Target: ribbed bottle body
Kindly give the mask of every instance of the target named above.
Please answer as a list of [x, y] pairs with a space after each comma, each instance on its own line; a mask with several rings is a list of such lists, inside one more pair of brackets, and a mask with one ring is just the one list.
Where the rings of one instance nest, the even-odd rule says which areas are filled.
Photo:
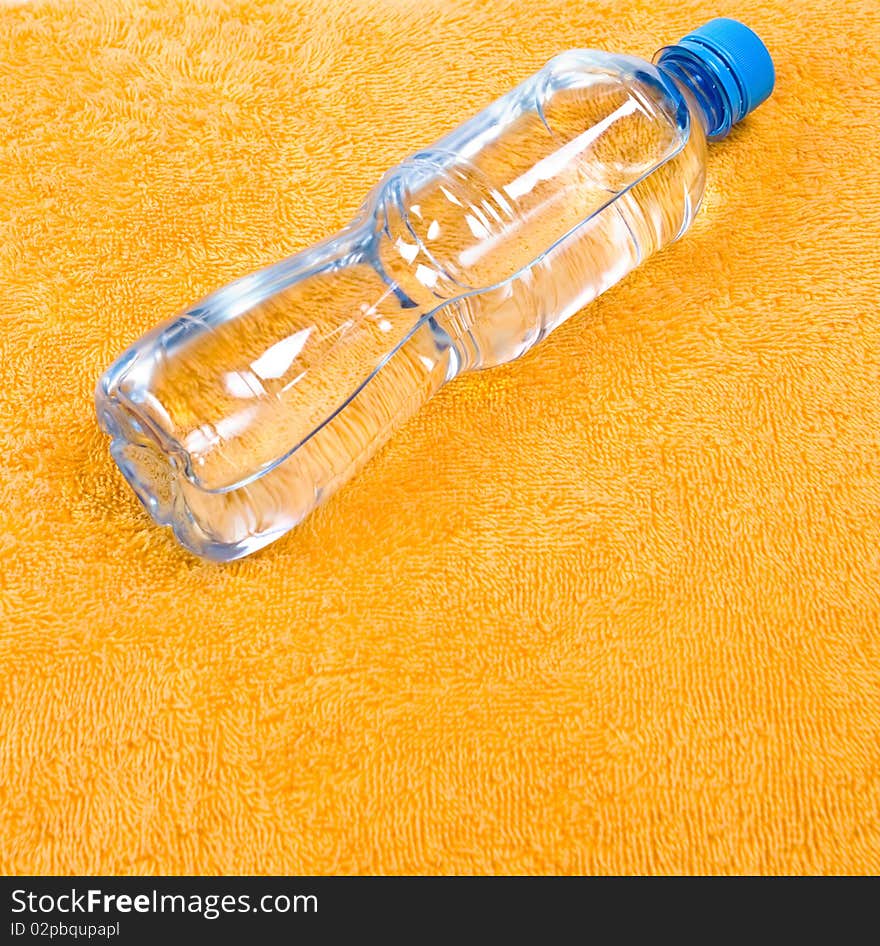
[[389, 172], [370, 195], [359, 218], [336, 236], [279, 264], [231, 284], [145, 336], [114, 363], [98, 384], [98, 412], [117, 462], [155, 520], [172, 526], [180, 541], [197, 554], [220, 560], [236, 559], [285, 533], [350, 477], [441, 385], [467, 369], [493, 366], [517, 357], [645, 258], [684, 232], [696, 211], [704, 187], [705, 137], [688, 96], [657, 67], [630, 57], [575, 51], [556, 57], [544, 69], [446, 137]]

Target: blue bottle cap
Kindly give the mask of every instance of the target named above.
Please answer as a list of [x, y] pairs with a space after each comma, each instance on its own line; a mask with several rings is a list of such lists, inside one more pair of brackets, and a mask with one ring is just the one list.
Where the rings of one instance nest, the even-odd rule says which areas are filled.
[[715, 18], [682, 38], [676, 46], [687, 51], [705, 65], [724, 89], [731, 106], [730, 124], [736, 123], [768, 98], [774, 88], [775, 74], [773, 62], [765, 45], [753, 31], [738, 21], [727, 18]]

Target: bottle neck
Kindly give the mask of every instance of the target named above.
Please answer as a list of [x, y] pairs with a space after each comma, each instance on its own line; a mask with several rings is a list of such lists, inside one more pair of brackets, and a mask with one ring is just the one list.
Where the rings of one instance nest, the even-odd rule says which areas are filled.
[[681, 46], [672, 46], [660, 50], [655, 58], [655, 62], [659, 69], [672, 79], [676, 85], [688, 93], [706, 133], [707, 138], [715, 140], [725, 137], [736, 120], [736, 110], [738, 103], [731, 102], [731, 92], [706, 63]]

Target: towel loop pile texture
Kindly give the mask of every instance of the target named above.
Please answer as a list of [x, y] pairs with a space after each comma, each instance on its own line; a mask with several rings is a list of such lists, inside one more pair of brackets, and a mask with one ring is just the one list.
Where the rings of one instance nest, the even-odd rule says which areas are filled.
[[[880, 871], [880, 375], [878, 121], [880, 18], [875, 3], [822, 0], [794, 9], [789, 2], [559, 2], [354, 0], [199, 3], [101, 0], [7, 5], [0, 9], [0, 298], [0, 870], [18, 872], [189, 872]], [[713, 150], [705, 206], [687, 237], [651, 260], [520, 361], [449, 385], [348, 487], [293, 534], [256, 557], [222, 568], [192, 559], [150, 522], [110, 460], [92, 410], [93, 383], [111, 359], [150, 326], [222, 283], [309, 245], [346, 222], [382, 171], [458, 124], [567, 47], [593, 47], [647, 55], [716, 14], [738, 16], [764, 37], [778, 67], [774, 96]]]

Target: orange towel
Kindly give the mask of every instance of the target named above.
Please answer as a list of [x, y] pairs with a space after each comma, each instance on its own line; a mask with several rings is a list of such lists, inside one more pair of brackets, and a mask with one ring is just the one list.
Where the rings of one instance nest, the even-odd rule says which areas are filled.
[[[0, 869], [7, 872], [857, 872], [880, 871], [880, 213], [878, 100], [880, 13], [869, 0], [590, 3], [585, 0], [318, 0], [209, 3], [104, 1], [4, 6], [0, 14], [0, 241], [2, 471], [0, 475]], [[774, 53], [778, 75], [775, 95], [712, 153], [706, 204], [691, 232], [570, 321], [522, 361], [450, 384], [350, 485], [290, 536], [253, 558], [223, 568], [191, 558], [147, 518], [111, 461], [91, 407], [94, 379], [127, 343], [207, 290], [313, 242], [346, 222], [381, 171], [460, 122], [567, 47], [590, 46], [645, 55], [719, 13], [753, 25]]]

